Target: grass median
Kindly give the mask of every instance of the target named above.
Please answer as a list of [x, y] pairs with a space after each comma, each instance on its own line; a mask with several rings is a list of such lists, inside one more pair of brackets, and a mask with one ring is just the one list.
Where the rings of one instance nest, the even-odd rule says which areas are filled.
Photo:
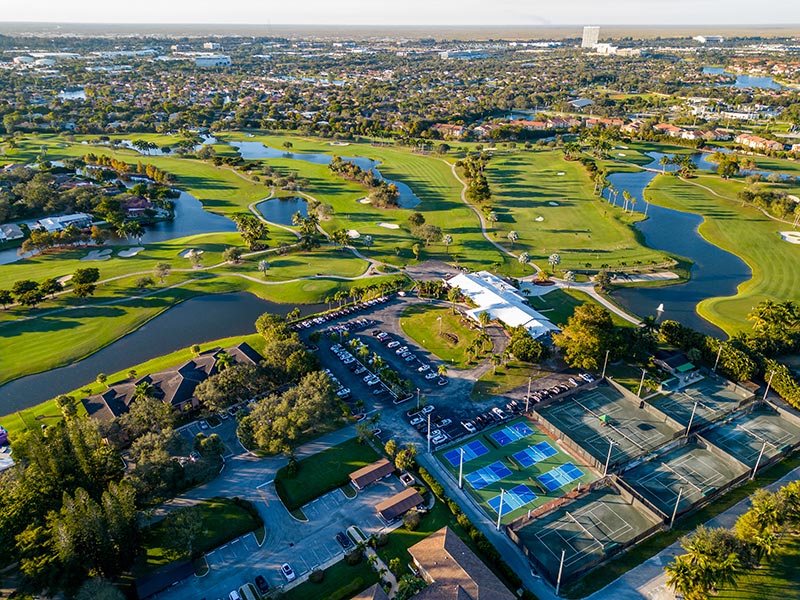
[[460, 314], [453, 314], [451, 308], [438, 305], [415, 304], [406, 308], [403, 312], [400, 319], [400, 325], [404, 333], [421, 346], [446, 363], [448, 367], [467, 369], [472, 366], [467, 350], [480, 336], [480, 331], [473, 329], [466, 324]]

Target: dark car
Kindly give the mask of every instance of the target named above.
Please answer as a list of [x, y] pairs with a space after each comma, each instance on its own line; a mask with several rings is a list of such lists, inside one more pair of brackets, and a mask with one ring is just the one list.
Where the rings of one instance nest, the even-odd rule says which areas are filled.
[[268, 593], [269, 589], [269, 585], [263, 575], [258, 575], [255, 579], [255, 584], [259, 591], [261, 595]]
[[352, 546], [352, 543], [349, 537], [343, 532], [336, 533], [336, 539], [338, 543], [342, 546], [342, 548], [346, 550]]

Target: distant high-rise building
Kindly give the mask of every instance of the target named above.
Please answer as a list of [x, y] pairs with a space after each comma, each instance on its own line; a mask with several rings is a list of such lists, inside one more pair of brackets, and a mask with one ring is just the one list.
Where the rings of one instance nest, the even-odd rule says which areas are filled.
[[598, 43], [600, 31], [600, 27], [596, 26], [585, 26], [583, 29], [583, 34], [581, 48], [592, 48]]

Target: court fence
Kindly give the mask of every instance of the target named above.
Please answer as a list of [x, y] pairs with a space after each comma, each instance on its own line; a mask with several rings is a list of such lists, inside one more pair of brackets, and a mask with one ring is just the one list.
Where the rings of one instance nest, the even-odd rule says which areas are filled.
[[673, 435], [673, 439], [680, 437], [686, 429], [686, 427], [664, 412], [651, 404], [635, 395], [629, 390], [609, 377], [608, 383], [626, 399], [632, 402], [638, 402], [641, 409], [658, 420], [666, 424], [671, 428], [676, 430]]
[[599, 556], [581, 563], [577, 568], [562, 573], [562, 583], [570, 583], [577, 580], [587, 572], [604, 563], [645, 539], [653, 535], [662, 529], [663, 517], [658, 513], [654, 513], [646, 506], [639, 502], [637, 498], [626, 490], [616, 485], [612, 478], [603, 478], [572, 492], [566, 496], [552, 501], [540, 507], [535, 511], [531, 511], [530, 515], [524, 515], [516, 519], [505, 526], [506, 534], [522, 552], [537, 572], [546, 576], [552, 585], [556, 585], [555, 576], [537, 557], [535, 550], [528, 547], [516, 532], [532, 522], [556, 511], [587, 495], [591, 491], [612, 488], [628, 503], [645, 514], [654, 524], [629, 540], [622, 542], [614, 540], [614, 544], [609, 545]]
[[624, 480], [614, 474], [610, 478], [622, 493], [623, 491], [626, 497], [631, 497], [631, 504], [637, 508], [645, 508], [647, 513], [656, 516], [660, 523], [666, 523], [669, 517], [665, 513], [649, 500], [643, 496]]
[[537, 412], [531, 417], [538, 428], [561, 445], [566, 446], [572, 454], [591, 467], [602, 473], [604, 469], [604, 463], [592, 455], [554, 424], [549, 421], [540, 413]]

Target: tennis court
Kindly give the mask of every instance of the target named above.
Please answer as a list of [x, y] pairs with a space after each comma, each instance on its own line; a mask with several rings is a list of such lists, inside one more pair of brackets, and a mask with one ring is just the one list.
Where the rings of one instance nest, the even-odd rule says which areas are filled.
[[536, 494], [530, 490], [527, 486], [521, 484], [502, 494], [489, 499], [488, 504], [497, 515], [501, 508], [501, 495], [502, 497], [502, 510], [504, 514], [523, 507], [535, 501], [537, 498]]
[[686, 387], [679, 391], [670, 392], [652, 400], [652, 405], [685, 426], [689, 424], [695, 403], [698, 403], [691, 429], [719, 420], [729, 413], [737, 409], [743, 401], [752, 396], [751, 392], [723, 381], [717, 382], [710, 378], [706, 378], [698, 382]]
[[462, 449], [464, 464], [488, 453], [489, 451], [483, 443], [479, 440], [473, 440], [468, 443], [458, 448], [452, 449], [443, 454], [444, 458], [454, 467], [460, 464]]
[[557, 579], [562, 549], [565, 553], [562, 582], [570, 582], [584, 570], [611, 554], [625, 544], [656, 526], [658, 522], [649, 515], [637, 509], [626, 501], [615, 487], [610, 486], [592, 492], [542, 517], [529, 522], [515, 532], [521, 543], [543, 569], [544, 573], [553, 584]]
[[501, 462], [497, 461], [465, 476], [466, 481], [476, 490], [482, 489], [490, 484], [500, 480], [512, 474], [510, 469]]
[[567, 463], [537, 477], [538, 480], [551, 492], [568, 485], [573, 481], [580, 479], [584, 473], [572, 463]]
[[[527, 418], [520, 417], [514, 420], [483, 431], [464, 446], [463, 488], [485, 512], [491, 520], [496, 520], [500, 506], [500, 495], [503, 490], [502, 522], [507, 523], [531, 510], [565, 494], [581, 483], [587, 483], [596, 479], [597, 475], [561, 449], [558, 444]], [[435, 456], [457, 482], [459, 474], [460, 447], [436, 453]], [[567, 464], [572, 465], [574, 470], [568, 468], [566, 472], [556, 470]], [[538, 477], [548, 473], [552, 475], [543, 482]]]
[[633, 459], [647, 454], [672, 439], [678, 430], [667, 423], [664, 418], [639, 407], [637, 397], [635, 402], [607, 384], [603, 384], [592, 390], [584, 391], [558, 402], [537, 410], [544, 420], [552, 424], [601, 463], [605, 464], [611, 443], [611, 468], [626, 463]]
[[623, 474], [622, 478], [652, 503], [667, 516], [672, 515], [679, 494], [681, 499], [677, 509], [679, 513], [691, 507], [747, 471], [747, 469], [731, 460], [727, 460], [695, 444], [687, 444], [655, 460], [644, 463]]
[[551, 446], [549, 442], [544, 441], [532, 446], [527, 447], [520, 451], [513, 454], [513, 457], [521, 466], [526, 468], [553, 456], [557, 453], [557, 450]]
[[793, 422], [768, 409], [760, 409], [714, 427], [703, 433], [703, 437], [752, 468], [756, 463], [763, 447], [764, 451], [761, 464], [786, 451], [800, 441], [800, 427]]
[[529, 436], [535, 432], [526, 424], [522, 422], [519, 422], [505, 428], [490, 434], [492, 438], [501, 446], [505, 446], [513, 442]]

